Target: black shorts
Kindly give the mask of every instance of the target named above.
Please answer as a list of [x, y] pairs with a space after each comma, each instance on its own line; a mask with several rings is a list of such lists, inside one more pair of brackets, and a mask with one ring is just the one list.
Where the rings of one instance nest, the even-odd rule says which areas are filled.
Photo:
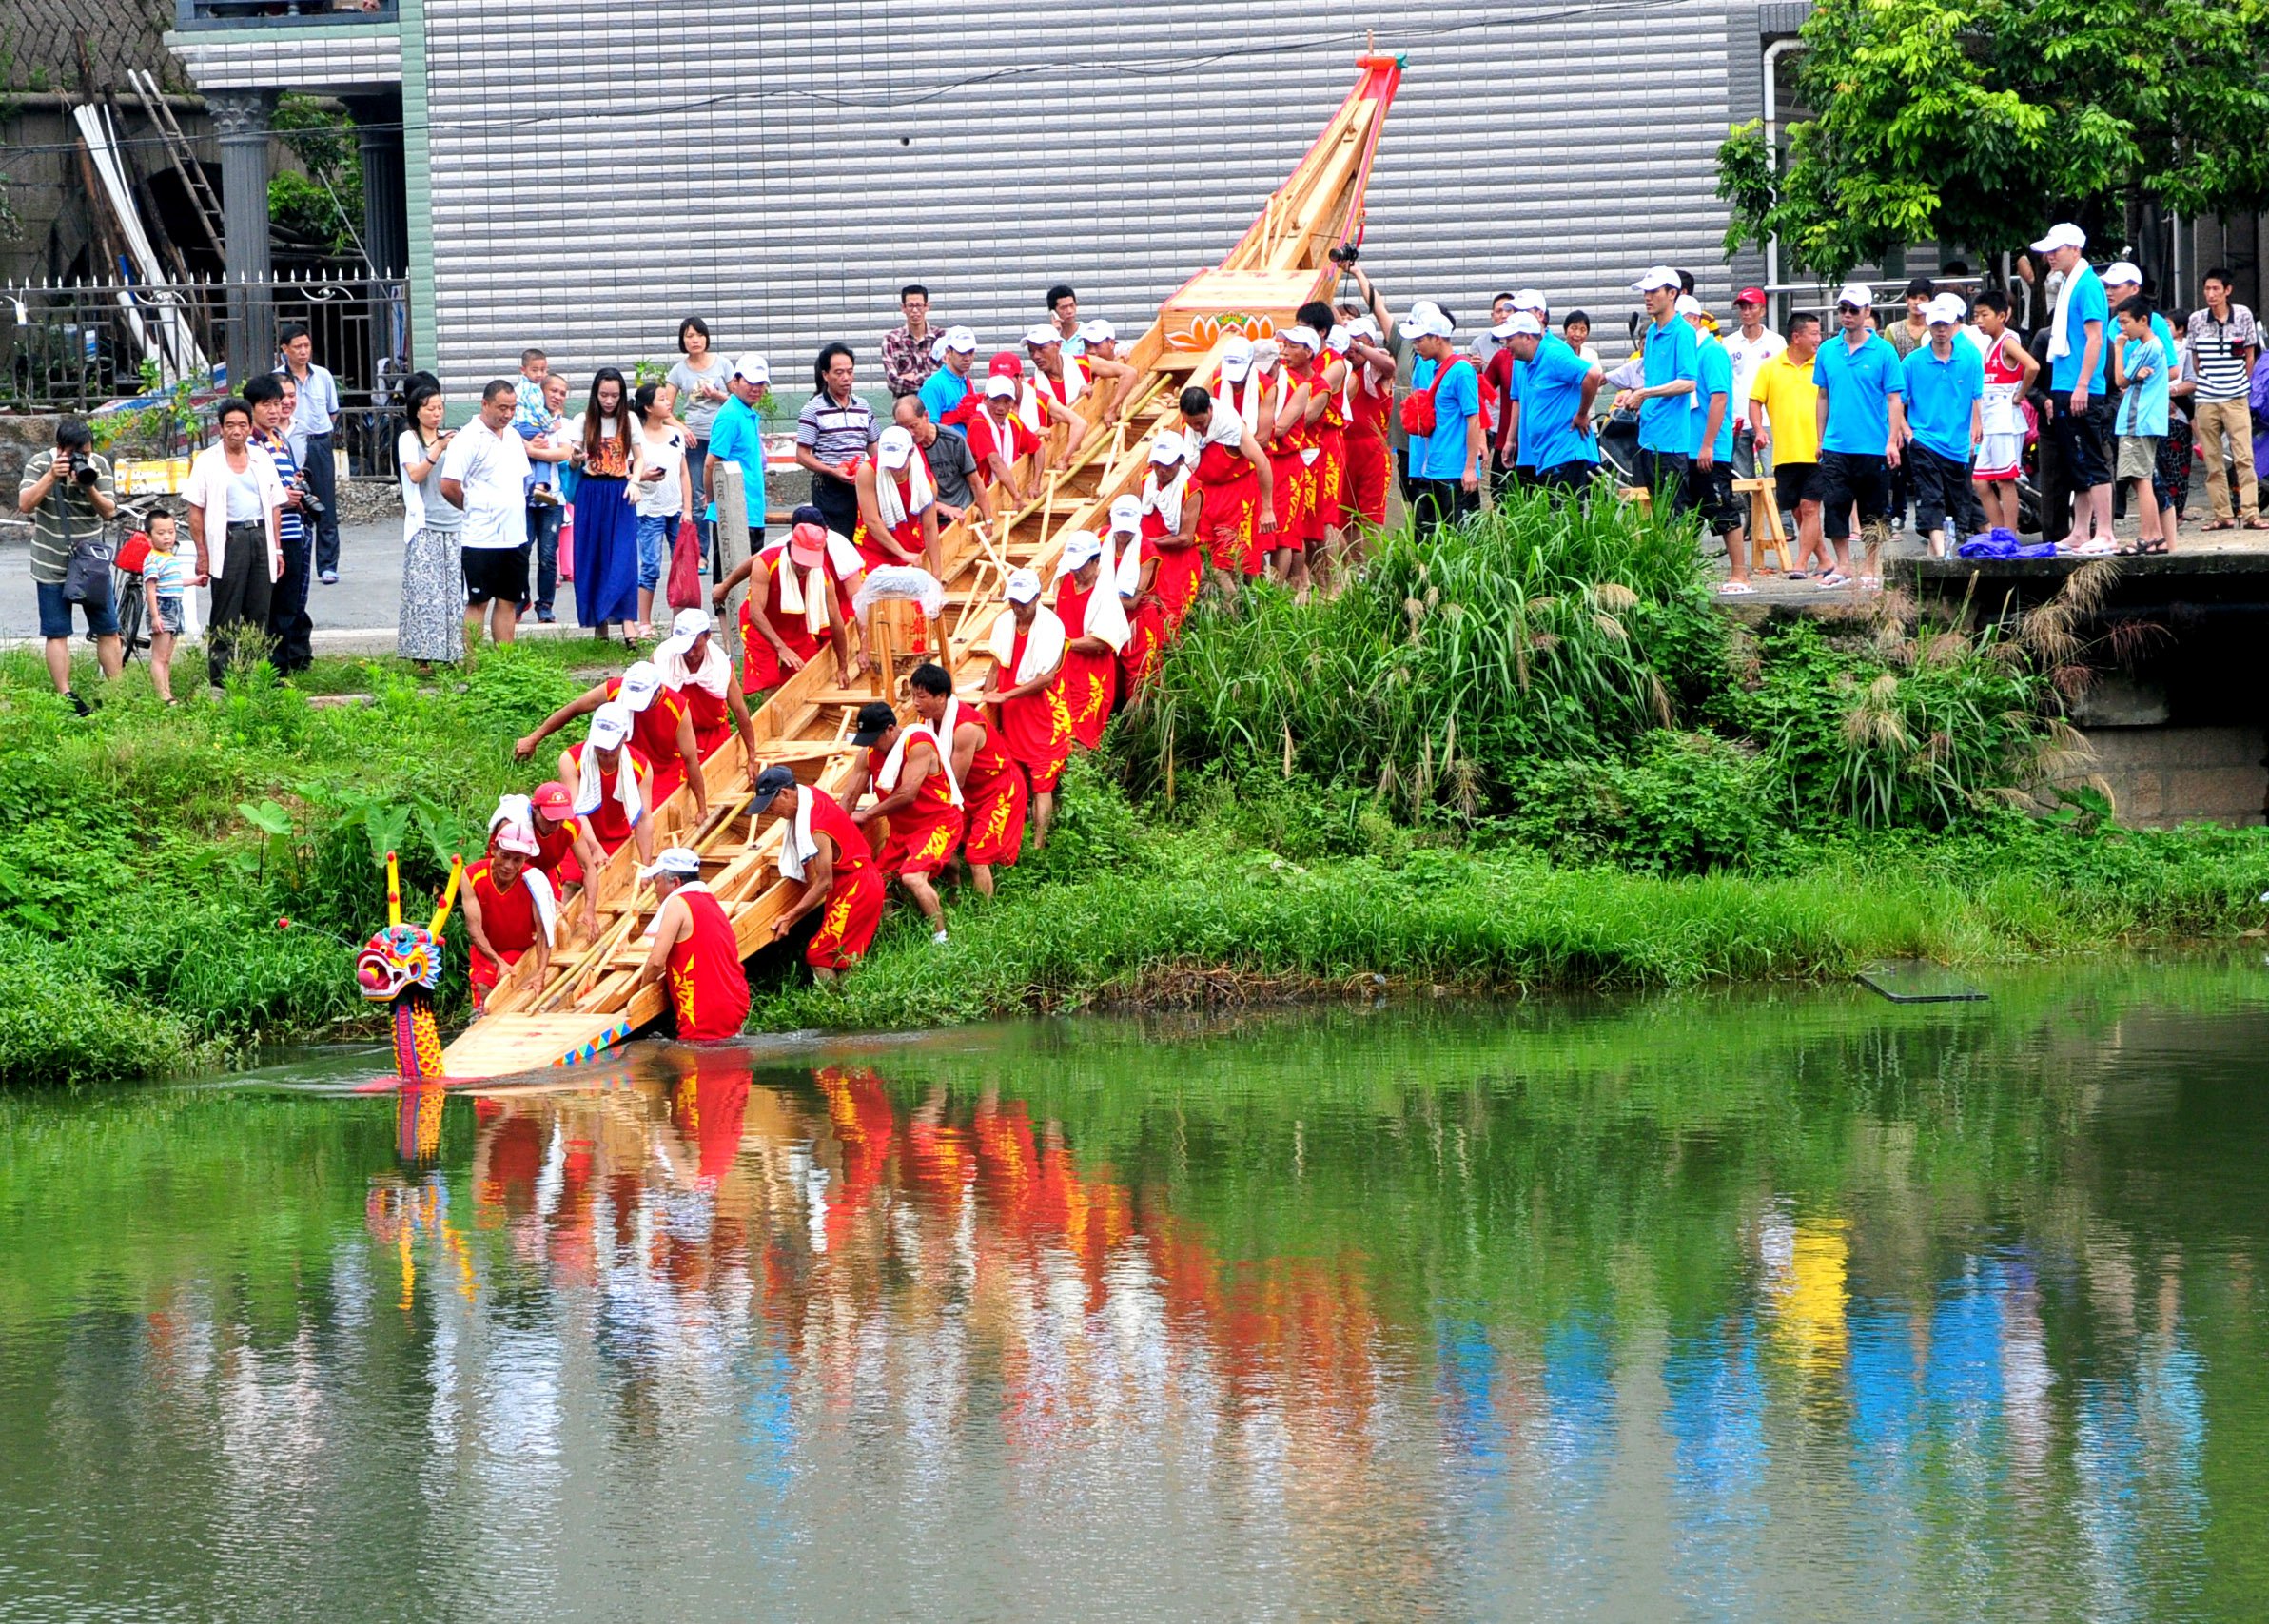
[[1925, 534], [1949, 528], [1961, 532], [1969, 513], [1970, 462], [1952, 460], [1917, 442], [1907, 447], [1903, 460], [1908, 471], [1908, 488], [1913, 500], [1916, 530]]
[[1596, 461], [1578, 459], [1535, 470], [1534, 478], [1536, 484], [1547, 489], [1582, 490], [1594, 481], [1598, 475], [1599, 465]]
[[2110, 408], [2092, 399], [2086, 414], [2075, 415], [2069, 409], [2068, 401], [2059, 400], [2051, 424], [2068, 487], [2076, 491], [2089, 489], [2111, 482], [2113, 469], [2105, 448]]
[[1803, 502], [1818, 500], [1819, 485], [1819, 465], [1815, 462], [1776, 463], [1773, 470], [1778, 506], [1784, 511], [1793, 514]]
[[1686, 453], [1641, 448], [1637, 455], [1636, 476], [1639, 483], [1674, 506], [1682, 507], [1686, 499], [1689, 459]]
[[529, 602], [530, 544], [506, 548], [462, 548], [461, 555], [468, 604], [478, 605], [493, 600], [509, 602], [523, 609]]
[[1852, 512], [1856, 506], [1862, 526], [1888, 521], [1890, 506], [1888, 465], [1884, 455], [1824, 452], [1819, 464], [1819, 499], [1823, 505], [1823, 531], [1828, 539], [1848, 540]]
[[1695, 512], [1714, 534], [1723, 537], [1743, 526], [1744, 515], [1731, 488], [1733, 472], [1730, 462], [1720, 460], [1706, 469], [1696, 463], [1690, 463], [1686, 483], [1686, 506]]

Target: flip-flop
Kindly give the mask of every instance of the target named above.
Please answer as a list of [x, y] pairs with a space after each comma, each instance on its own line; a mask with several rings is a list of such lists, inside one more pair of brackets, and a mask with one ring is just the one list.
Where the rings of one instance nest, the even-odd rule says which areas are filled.
[[1831, 590], [1850, 584], [1851, 577], [1836, 572], [1831, 572], [1818, 579], [1815, 585], [1824, 590]]
[[1718, 586], [1717, 591], [1719, 596], [1734, 596], [1752, 595], [1756, 589], [1747, 581], [1736, 581], [1729, 579]]
[[2204, 524], [2203, 530], [2207, 532], [2215, 532], [2238, 529], [2238, 523], [2235, 519], [2215, 519]]
[[1866, 591], [1880, 591], [1883, 585], [1882, 577], [1862, 575], [1858, 579], [1861, 590]]

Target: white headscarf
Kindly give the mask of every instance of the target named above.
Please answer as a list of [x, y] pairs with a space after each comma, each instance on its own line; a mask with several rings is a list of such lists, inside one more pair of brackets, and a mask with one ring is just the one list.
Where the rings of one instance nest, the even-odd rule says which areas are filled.
[[682, 690], [690, 685], [700, 687], [720, 700], [726, 697], [732, 674], [730, 660], [713, 635], [699, 669], [690, 669], [686, 658], [695, 640], [704, 633], [714, 631], [708, 613], [695, 607], [680, 610], [673, 621], [673, 635], [657, 647], [654, 660], [668, 687]]
[[[608, 702], [593, 713], [593, 731], [596, 735], [601, 718], [613, 714], [613, 719], [625, 736], [618, 749], [616, 798], [628, 820], [635, 824], [643, 813], [643, 800], [634, 759], [628, 754], [629, 713], [616, 702]], [[575, 813], [587, 816], [597, 811], [605, 797], [598, 746], [587, 740], [579, 761], [579, 777], [574, 800]]]
[[899, 779], [909, 740], [913, 737], [927, 738], [937, 753], [941, 768], [948, 785], [950, 803], [955, 806], [963, 806], [963, 796], [952, 770], [950, 747], [940, 740], [937, 733], [926, 722], [917, 721], [902, 724], [895, 741], [875, 779], [875, 789], [886, 795], [894, 791]]
[[[1012, 686], [1033, 681], [1060, 663], [1066, 639], [1062, 621], [1046, 605], [1036, 606], [1033, 621], [1028, 631], [1024, 655], [1012, 674]], [[988, 635], [988, 649], [999, 667], [1007, 668], [1014, 648], [1017, 630], [1013, 607], [1006, 605], [994, 621]]]

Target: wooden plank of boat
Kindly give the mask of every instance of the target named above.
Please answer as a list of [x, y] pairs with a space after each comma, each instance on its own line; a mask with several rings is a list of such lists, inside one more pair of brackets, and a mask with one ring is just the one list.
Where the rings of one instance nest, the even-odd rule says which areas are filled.
[[[979, 692], [992, 664], [988, 643], [1007, 569], [1027, 566], [1048, 578], [1069, 531], [1106, 529], [1111, 499], [1141, 489], [1155, 432], [1173, 421], [1179, 387], [1191, 377], [1207, 377], [1223, 342], [1241, 331], [1279, 330], [1305, 300], [1327, 296], [1338, 276], [1326, 250], [1359, 236], [1362, 201], [1382, 121], [1400, 76], [1397, 59], [1363, 57], [1359, 80], [1289, 178], [1225, 258], [1179, 288], [1125, 356], [1138, 374], [1109, 422], [1103, 389], [1082, 403], [1088, 426], [1079, 454], [1066, 456], [1065, 429], [1050, 437], [1055, 467], [1043, 477], [1029, 460], [1020, 474], [1035, 498], [983, 537], [958, 522], [940, 536], [941, 575], [949, 596], [940, 622], [890, 631], [891, 611], [874, 615], [865, 641], [872, 668], [841, 673], [829, 649], [775, 689], [753, 715], [753, 753], [736, 735], [700, 764], [710, 815], [696, 817], [691, 787], [681, 788], [650, 813], [659, 832], [703, 851], [705, 877], [727, 910], [745, 958], [761, 949], [798, 889], [777, 876], [778, 824], [758, 832], [744, 812], [752, 767], [779, 762], [822, 793], [842, 793], [861, 752], [848, 741], [857, 707], [881, 695], [899, 700], [908, 672], [922, 659], [939, 656], [966, 695]], [[527, 961], [508, 972], [484, 1015], [447, 1047], [443, 1068], [453, 1081], [515, 1076], [586, 1063], [659, 1017], [664, 995], [636, 977], [655, 900], [636, 879], [636, 845], [625, 844], [591, 877], [601, 923], [597, 941], [569, 943], [539, 978]], [[579, 911], [572, 891], [561, 911], [571, 921]]]

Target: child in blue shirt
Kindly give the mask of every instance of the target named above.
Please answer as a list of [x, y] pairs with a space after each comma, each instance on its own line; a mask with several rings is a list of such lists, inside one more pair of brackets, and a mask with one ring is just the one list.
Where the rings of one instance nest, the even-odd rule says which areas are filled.
[[2164, 345], [2152, 328], [2150, 303], [2138, 294], [2123, 301], [2115, 312], [2121, 336], [2114, 359], [2114, 376], [2122, 387], [2115, 427], [2117, 438], [2116, 479], [2135, 486], [2131, 500], [2140, 516], [2138, 542], [2130, 553], [2160, 554], [2169, 549], [2152, 482], [2160, 442], [2167, 433], [2169, 418], [2169, 359]]

